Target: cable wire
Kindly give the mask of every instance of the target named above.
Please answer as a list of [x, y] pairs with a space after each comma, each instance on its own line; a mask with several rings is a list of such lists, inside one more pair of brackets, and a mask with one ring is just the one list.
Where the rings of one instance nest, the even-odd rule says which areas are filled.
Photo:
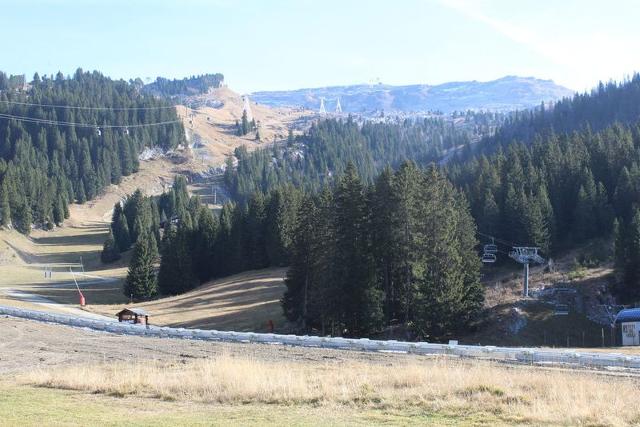
[[99, 110], [106, 111], [104, 110], [118, 111], [141, 110], [150, 110], [173, 109], [176, 107], [174, 106], [140, 107], [92, 107], [64, 105], [50, 104], [30, 103], [26, 102], [5, 100], [0, 100], [0, 103], [13, 105], [32, 106], [52, 108], [72, 109], [85, 110]]
[[38, 124], [61, 126], [85, 128], [96, 128], [105, 129], [118, 128], [122, 129], [129, 128], [136, 128], [157, 126], [180, 123], [181, 121], [177, 120], [158, 122], [120, 125], [106, 124], [103, 125], [73, 122], [62, 121], [39, 118], [12, 115], [10, 114], [0, 113], [0, 119], [14, 120], [24, 122]]

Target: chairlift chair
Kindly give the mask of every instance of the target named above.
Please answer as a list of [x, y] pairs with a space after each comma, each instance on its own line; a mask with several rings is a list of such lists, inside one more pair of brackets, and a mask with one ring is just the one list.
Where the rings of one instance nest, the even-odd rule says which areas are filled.
[[128, 127], [125, 127], [124, 132], [125, 135], [129, 135], [129, 131]]
[[482, 262], [485, 263], [495, 263], [497, 259], [496, 255], [492, 253], [484, 253], [482, 257]]
[[484, 252], [490, 254], [496, 254], [498, 251], [497, 245], [495, 244], [488, 244], [484, 245]]
[[97, 136], [101, 136], [102, 134], [102, 133], [99, 127], [96, 127], [96, 134]]

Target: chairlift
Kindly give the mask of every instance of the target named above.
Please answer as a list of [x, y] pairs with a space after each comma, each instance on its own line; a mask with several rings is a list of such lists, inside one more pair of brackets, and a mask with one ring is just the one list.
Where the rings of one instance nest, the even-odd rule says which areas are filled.
[[96, 127], [96, 134], [97, 136], [101, 136], [102, 134], [102, 133], [99, 127]]
[[497, 259], [496, 255], [492, 253], [484, 253], [482, 257], [482, 262], [485, 263], [495, 263]]
[[124, 132], [125, 135], [129, 135], [129, 131], [128, 127], [125, 127]]
[[495, 244], [487, 244], [485, 245], [484, 246], [484, 252], [487, 253], [492, 254], [496, 254], [498, 251], [497, 245]]

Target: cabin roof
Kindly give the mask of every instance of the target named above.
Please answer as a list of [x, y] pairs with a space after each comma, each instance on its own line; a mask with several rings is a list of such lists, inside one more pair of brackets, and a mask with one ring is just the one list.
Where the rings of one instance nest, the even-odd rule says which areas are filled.
[[626, 322], [636, 322], [640, 321], [640, 308], [633, 308], [629, 309], [624, 309], [620, 311], [617, 315], [615, 319], [615, 324]]
[[124, 308], [124, 309], [120, 311], [115, 315], [126, 314], [135, 314], [143, 316], [148, 316], [148, 313], [144, 310], [140, 308]]

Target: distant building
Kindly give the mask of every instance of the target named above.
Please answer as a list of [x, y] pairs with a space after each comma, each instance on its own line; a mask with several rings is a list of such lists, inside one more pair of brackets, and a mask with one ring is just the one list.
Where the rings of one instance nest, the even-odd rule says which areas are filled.
[[619, 312], [615, 318], [616, 344], [624, 346], [636, 346], [640, 345], [640, 308], [633, 308], [631, 309], [624, 309]]
[[124, 322], [136, 324], [148, 325], [148, 314], [143, 309], [135, 308], [125, 308], [116, 314], [119, 322]]

